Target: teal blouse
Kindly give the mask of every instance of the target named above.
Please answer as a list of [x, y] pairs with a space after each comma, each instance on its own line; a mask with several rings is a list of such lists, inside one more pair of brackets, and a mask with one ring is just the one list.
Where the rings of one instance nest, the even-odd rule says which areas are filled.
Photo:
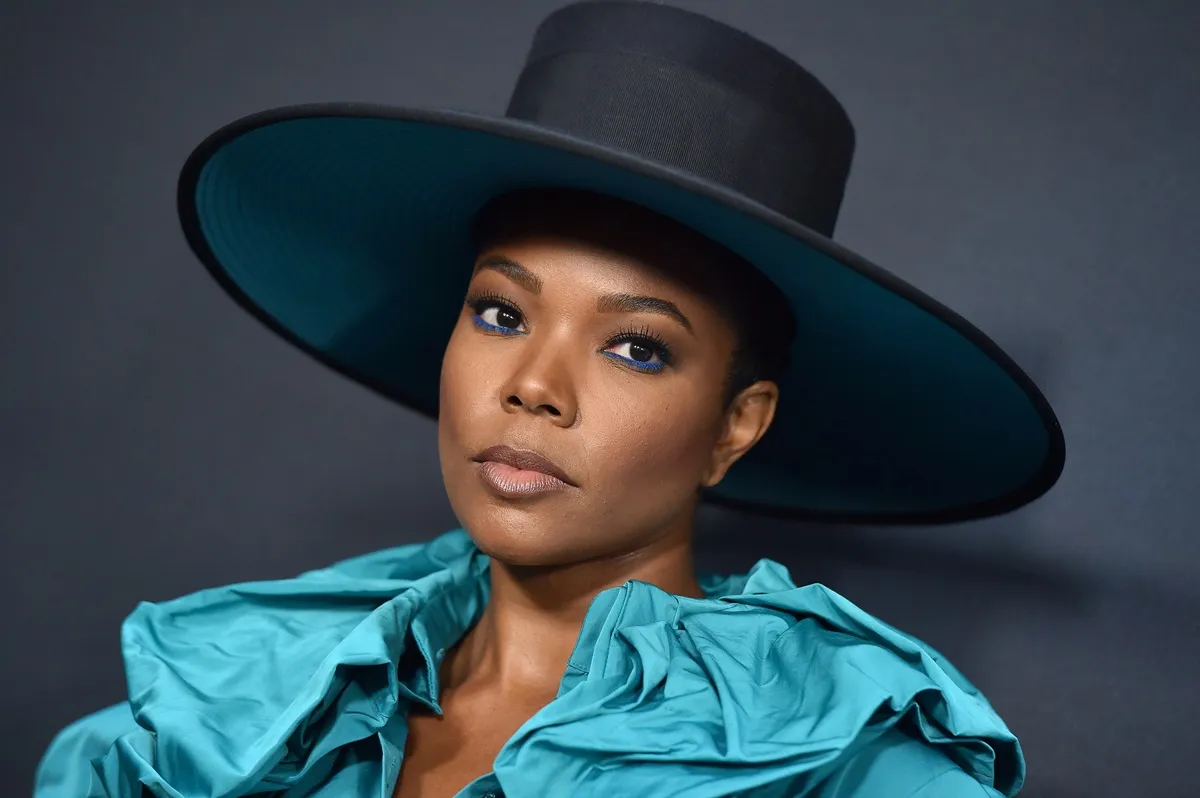
[[[935, 650], [871, 616], [822, 585], [797, 587], [780, 564], [764, 558], [745, 575], [704, 578], [705, 599], [687, 599], [635, 580], [598, 594], [590, 607], [555, 699], [526, 722], [500, 750], [492, 772], [464, 787], [461, 798], [528, 798], [646, 796], [777, 798], [955, 798], [1016, 795], [1025, 775], [1020, 745], [981, 693]], [[35, 798], [138, 797], [209, 798], [253, 795], [390, 798], [401, 768], [409, 709], [420, 704], [438, 712], [438, 671], [445, 653], [478, 619], [489, 598], [488, 560], [459, 529], [428, 542], [380, 551], [287, 579], [213, 588], [161, 604], [142, 604], [124, 621], [121, 638], [130, 699], [69, 725], [53, 740], [36, 773]]]

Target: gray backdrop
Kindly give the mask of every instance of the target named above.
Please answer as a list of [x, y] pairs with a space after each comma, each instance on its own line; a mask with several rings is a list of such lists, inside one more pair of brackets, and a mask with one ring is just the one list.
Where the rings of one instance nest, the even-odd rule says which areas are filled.
[[[993, 521], [925, 530], [819, 528], [707, 511], [700, 530], [703, 566], [741, 570], [763, 555], [782, 559], [799, 580], [820, 580], [939, 647], [983, 688], [1022, 739], [1029, 759], [1028, 796], [1194, 796], [1196, 661], [1200, 648], [1200, 483], [1193, 462], [1200, 440], [1200, 270], [1200, 118], [1200, 3], [1145, 0], [681, 1], [739, 26], [803, 61], [842, 97], [857, 125], [860, 144], [837, 237], [963, 312], [1010, 350], [1044, 388], [1062, 418], [1068, 441], [1067, 469], [1058, 487], [1031, 508]], [[355, 99], [502, 112], [534, 25], [557, 0], [332, 2], [84, 3], [9, 0], [0, 11], [0, 332], [0, 604], [4, 610], [2, 794], [26, 794], [35, 761], [57, 727], [124, 695], [117, 626], [134, 605], [229, 581], [286, 576], [358, 552], [429, 537], [455, 524], [440, 485], [433, 425], [342, 381], [276, 340], [225, 298], [187, 252], [173, 212], [176, 172], [192, 146], [223, 122], [266, 107], [301, 101]]]

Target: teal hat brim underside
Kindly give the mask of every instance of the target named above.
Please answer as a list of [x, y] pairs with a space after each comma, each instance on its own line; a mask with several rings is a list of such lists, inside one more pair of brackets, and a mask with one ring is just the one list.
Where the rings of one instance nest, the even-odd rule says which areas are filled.
[[1060, 428], [1047, 402], [1030, 380], [994, 343], [946, 308], [851, 252], [727, 190], [632, 157], [522, 123], [455, 112], [424, 112], [363, 106], [324, 106], [260, 114], [217, 132], [192, 155], [180, 181], [180, 210], [188, 240], [212, 274], [244, 307], [292, 343], [347, 376], [419, 412], [436, 416], [442, 352], [457, 318], [473, 260], [471, 228], [474, 215], [492, 197], [526, 187], [565, 187], [591, 190], [638, 203], [698, 230], [758, 266], [792, 302], [799, 327], [773, 428], [708, 496], [717, 501], [787, 516], [872, 523], [930, 523], [965, 520], [1012, 510], [1046, 492], [1061, 472], [1064, 448]]

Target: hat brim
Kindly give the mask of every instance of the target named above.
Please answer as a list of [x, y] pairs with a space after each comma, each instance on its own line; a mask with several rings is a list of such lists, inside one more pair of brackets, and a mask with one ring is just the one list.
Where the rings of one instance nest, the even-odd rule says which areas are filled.
[[525, 187], [583, 188], [638, 203], [691, 227], [742, 256], [774, 281], [793, 304], [799, 325], [790, 370], [780, 384], [781, 402], [771, 431], [705, 498], [756, 512], [817, 520], [877, 524], [929, 524], [964, 521], [1010, 511], [1040, 496], [1056, 482], [1064, 463], [1064, 436], [1049, 403], [1027, 375], [990, 339], [955, 313], [861, 256], [731, 190], [640, 158], [519, 121], [454, 111], [409, 109], [361, 104], [292, 106], [247, 117], [217, 131], [196, 149], [182, 171], [177, 202], [187, 241], [208, 270], [240, 305], [292, 344], [348, 378], [425, 415], [436, 417], [441, 356], [460, 309], [473, 258], [471, 224], [479, 208], [492, 197]]

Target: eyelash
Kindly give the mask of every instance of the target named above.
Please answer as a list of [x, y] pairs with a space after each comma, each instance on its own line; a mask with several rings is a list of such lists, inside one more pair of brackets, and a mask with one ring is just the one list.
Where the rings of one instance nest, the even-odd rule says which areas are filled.
[[467, 299], [466, 303], [473, 313], [473, 322], [480, 328], [486, 331], [503, 335], [512, 335], [521, 334], [520, 330], [496, 326], [484, 321], [481, 317], [484, 310], [490, 307], [498, 307], [511, 313], [524, 320], [524, 314], [515, 304], [498, 294], [491, 292], [485, 292], [473, 295]]
[[[605, 344], [603, 354], [613, 360], [643, 373], [658, 373], [673, 362], [671, 349], [664, 338], [646, 326], [626, 328], [618, 331]], [[515, 315], [524, 322], [524, 314], [517, 305], [499, 294], [491, 292], [484, 292], [470, 296], [465, 303], [473, 314], [472, 320], [475, 325], [486, 332], [503, 335], [522, 335], [522, 331], [490, 324], [482, 320], [482, 313], [489, 308], [498, 307]], [[606, 351], [621, 343], [629, 343], [644, 347], [658, 356], [659, 363], [645, 363]]]
[[[644, 373], [657, 373], [661, 371], [672, 363], [672, 355], [670, 347], [664, 339], [648, 327], [630, 328], [619, 331], [607, 341], [603, 354], [621, 363]], [[631, 343], [646, 348], [658, 356], [660, 362], [655, 364], [638, 362], [606, 351], [610, 348], [621, 343]]]

